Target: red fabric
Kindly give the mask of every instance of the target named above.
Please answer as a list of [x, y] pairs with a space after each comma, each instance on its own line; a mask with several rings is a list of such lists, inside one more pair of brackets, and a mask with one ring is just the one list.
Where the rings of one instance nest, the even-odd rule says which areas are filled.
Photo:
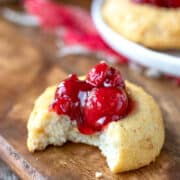
[[34, 15], [38, 17], [41, 24], [44, 28], [52, 30], [55, 29], [59, 28], [63, 28], [64, 32], [61, 36], [66, 45], [81, 45], [94, 52], [99, 51], [103, 52], [110, 56], [112, 55], [113, 56], [117, 59], [118, 63], [125, 63], [127, 62], [127, 58], [126, 58], [122, 55], [117, 53], [108, 46], [107, 46], [99, 35], [95, 27], [89, 14], [85, 11], [79, 8], [74, 7], [60, 4], [57, 4], [51, 1], [47, 0], [25, 0], [24, 5], [26, 9], [29, 13]]
[[[89, 14], [85, 11], [79, 8], [72, 6], [65, 5], [53, 2], [50, 0], [24, 0], [24, 5], [28, 13], [37, 16], [43, 28], [51, 30], [55, 30], [59, 29], [63, 30], [63, 33], [60, 33], [61, 38], [67, 46], [68, 45], [80, 45], [94, 52], [103, 52], [105, 55], [114, 57], [115, 58], [117, 63], [127, 63], [128, 59], [127, 58], [111, 49], [102, 39], [98, 33], [95, 27]], [[175, 80], [178, 85], [180, 85], [180, 78], [175, 78], [171, 76], [165, 76], [169, 78], [167, 79], [171, 79]]]

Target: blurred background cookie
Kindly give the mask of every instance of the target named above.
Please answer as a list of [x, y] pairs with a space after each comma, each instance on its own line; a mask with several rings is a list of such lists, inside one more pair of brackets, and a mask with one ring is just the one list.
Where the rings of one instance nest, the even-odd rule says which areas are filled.
[[[152, 4], [147, 3], [150, 1], [139, 3], [135, 3], [135, 0], [106, 0], [102, 9], [102, 14], [106, 22], [117, 32], [128, 39], [141, 44], [147, 47], [154, 49], [162, 50], [173, 49], [180, 49], [180, 10], [179, 8], [162, 7], [157, 5], [155, 0]], [[141, 2], [140, 0], [136, 2]]]

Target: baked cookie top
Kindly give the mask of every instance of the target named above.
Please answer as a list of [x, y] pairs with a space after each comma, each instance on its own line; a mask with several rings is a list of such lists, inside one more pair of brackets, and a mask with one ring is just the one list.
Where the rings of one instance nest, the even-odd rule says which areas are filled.
[[163, 50], [168, 49], [180, 49], [180, 8], [168, 8], [158, 7], [146, 4], [139, 4], [135, 3], [130, 0], [106, 0], [102, 8], [102, 15], [104, 19], [107, 23], [109, 25], [117, 32], [128, 39], [153, 49]]

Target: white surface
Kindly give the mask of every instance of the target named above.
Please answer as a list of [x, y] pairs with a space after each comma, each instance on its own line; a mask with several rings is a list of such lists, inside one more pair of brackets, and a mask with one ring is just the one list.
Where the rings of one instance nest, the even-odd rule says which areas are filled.
[[93, 0], [91, 13], [93, 18], [93, 20], [99, 32], [104, 40], [115, 50], [123, 54], [127, 57], [133, 61], [134, 61], [147, 67], [153, 68], [162, 72], [174, 75], [180, 77], [180, 51], [162, 52], [156, 51], [146, 48], [145, 47], [130, 41], [124, 38], [110, 28], [104, 21], [101, 15], [101, 9], [103, 1], [104, 0]]

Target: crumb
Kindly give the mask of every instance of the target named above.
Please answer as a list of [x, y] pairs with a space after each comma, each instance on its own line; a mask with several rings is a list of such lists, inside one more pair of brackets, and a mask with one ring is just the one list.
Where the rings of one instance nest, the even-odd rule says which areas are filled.
[[102, 176], [102, 172], [96, 172], [95, 175], [96, 178], [101, 178]]

